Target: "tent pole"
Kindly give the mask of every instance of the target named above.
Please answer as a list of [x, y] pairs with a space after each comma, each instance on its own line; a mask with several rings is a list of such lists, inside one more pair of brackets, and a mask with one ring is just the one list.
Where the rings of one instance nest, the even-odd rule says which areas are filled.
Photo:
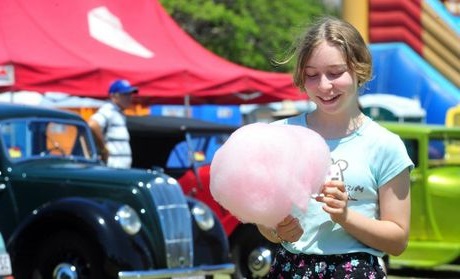
[[185, 111], [185, 115], [187, 118], [191, 118], [192, 116], [190, 104], [190, 95], [186, 95], [184, 98], [184, 105]]

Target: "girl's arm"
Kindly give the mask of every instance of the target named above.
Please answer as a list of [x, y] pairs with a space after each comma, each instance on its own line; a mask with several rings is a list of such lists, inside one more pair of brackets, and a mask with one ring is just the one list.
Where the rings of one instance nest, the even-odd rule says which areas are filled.
[[323, 190], [324, 197], [318, 197], [317, 201], [324, 202], [323, 209], [330, 214], [332, 220], [338, 223], [350, 234], [360, 241], [369, 246], [395, 256], [400, 255], [405, 249], [407, 245], [410, 225], [410, 186], [409, 171], [407, 168], [379, 189], [380, 220], [377, 220], [369, 218], [347, 208], [348, 198], [343, 182], [337, 181], [327, 182]]

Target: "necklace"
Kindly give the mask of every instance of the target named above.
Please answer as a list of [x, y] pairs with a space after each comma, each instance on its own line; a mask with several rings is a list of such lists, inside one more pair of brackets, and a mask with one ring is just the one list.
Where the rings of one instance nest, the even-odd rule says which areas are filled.
[[356, 133], [363, 124], [365, 119], [365, 118], [364, 114], [360, 113], [356, 118], [352, 118], [348, 127], [346, 131], [346, 136]]
[[316, 117], [306, 117], [307, 127], [317, 132], [321, 135], [326, 139], [336, 139], [346, 137], [351, 135], [356, 134], [365, 121], [365, 115], [361, 113], [355, 117], [350, 119], [346, 128], [342, 126], [343, 127], [332, 125], [326, 125], [332, 123], [330, 119], [328, 123], [318, 123], [314, 118]]

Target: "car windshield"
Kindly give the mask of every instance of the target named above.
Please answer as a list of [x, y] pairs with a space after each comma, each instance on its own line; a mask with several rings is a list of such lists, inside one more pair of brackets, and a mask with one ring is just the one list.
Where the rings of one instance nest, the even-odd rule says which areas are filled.
[[4, 152], [11, 161], [20, 161], [32, 159], [57, 158], [79, 160], [97, 160], [97, 155], [90, 135], [90, 131], [84, 123], [76, 121], [58, 119], [30, 118], [20, 119], [11, 119], [0, 122], [0, 134]]
[[428, 153], [429, 165], [434, 167], [438, 166], [449, 165], [456, 165], [460, 164], [460, 135], [455, 135], [445, 134], [440, 137], [431, 137], [429, 141], [429, 148]]
[[197, 167], [210, 164], [217, 149], [227, 140], [231, 133], [225, 134], [204, 134], [188, 133], [186, 136], [186, 140], [178, 143], [173, 149], [169, 155], [166, 167], [169, 168], [190, 168], [194, 163]]

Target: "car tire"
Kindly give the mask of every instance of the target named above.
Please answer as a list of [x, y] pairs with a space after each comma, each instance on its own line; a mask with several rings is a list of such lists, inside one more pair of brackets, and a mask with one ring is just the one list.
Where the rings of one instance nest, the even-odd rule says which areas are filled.
[[53, 274], [57, 269], [62, 270], [66, 270], [68, 266], [76, 267], [75, 271], [79, 279], [93, 279], [108, 278], [103, 271], [102, 258], [97, 249], [95, 244], [75, 232], [63, 231], [48, 237], [41, 245], [36, 256], [33, 271], [34, 278], [53, 278]]

